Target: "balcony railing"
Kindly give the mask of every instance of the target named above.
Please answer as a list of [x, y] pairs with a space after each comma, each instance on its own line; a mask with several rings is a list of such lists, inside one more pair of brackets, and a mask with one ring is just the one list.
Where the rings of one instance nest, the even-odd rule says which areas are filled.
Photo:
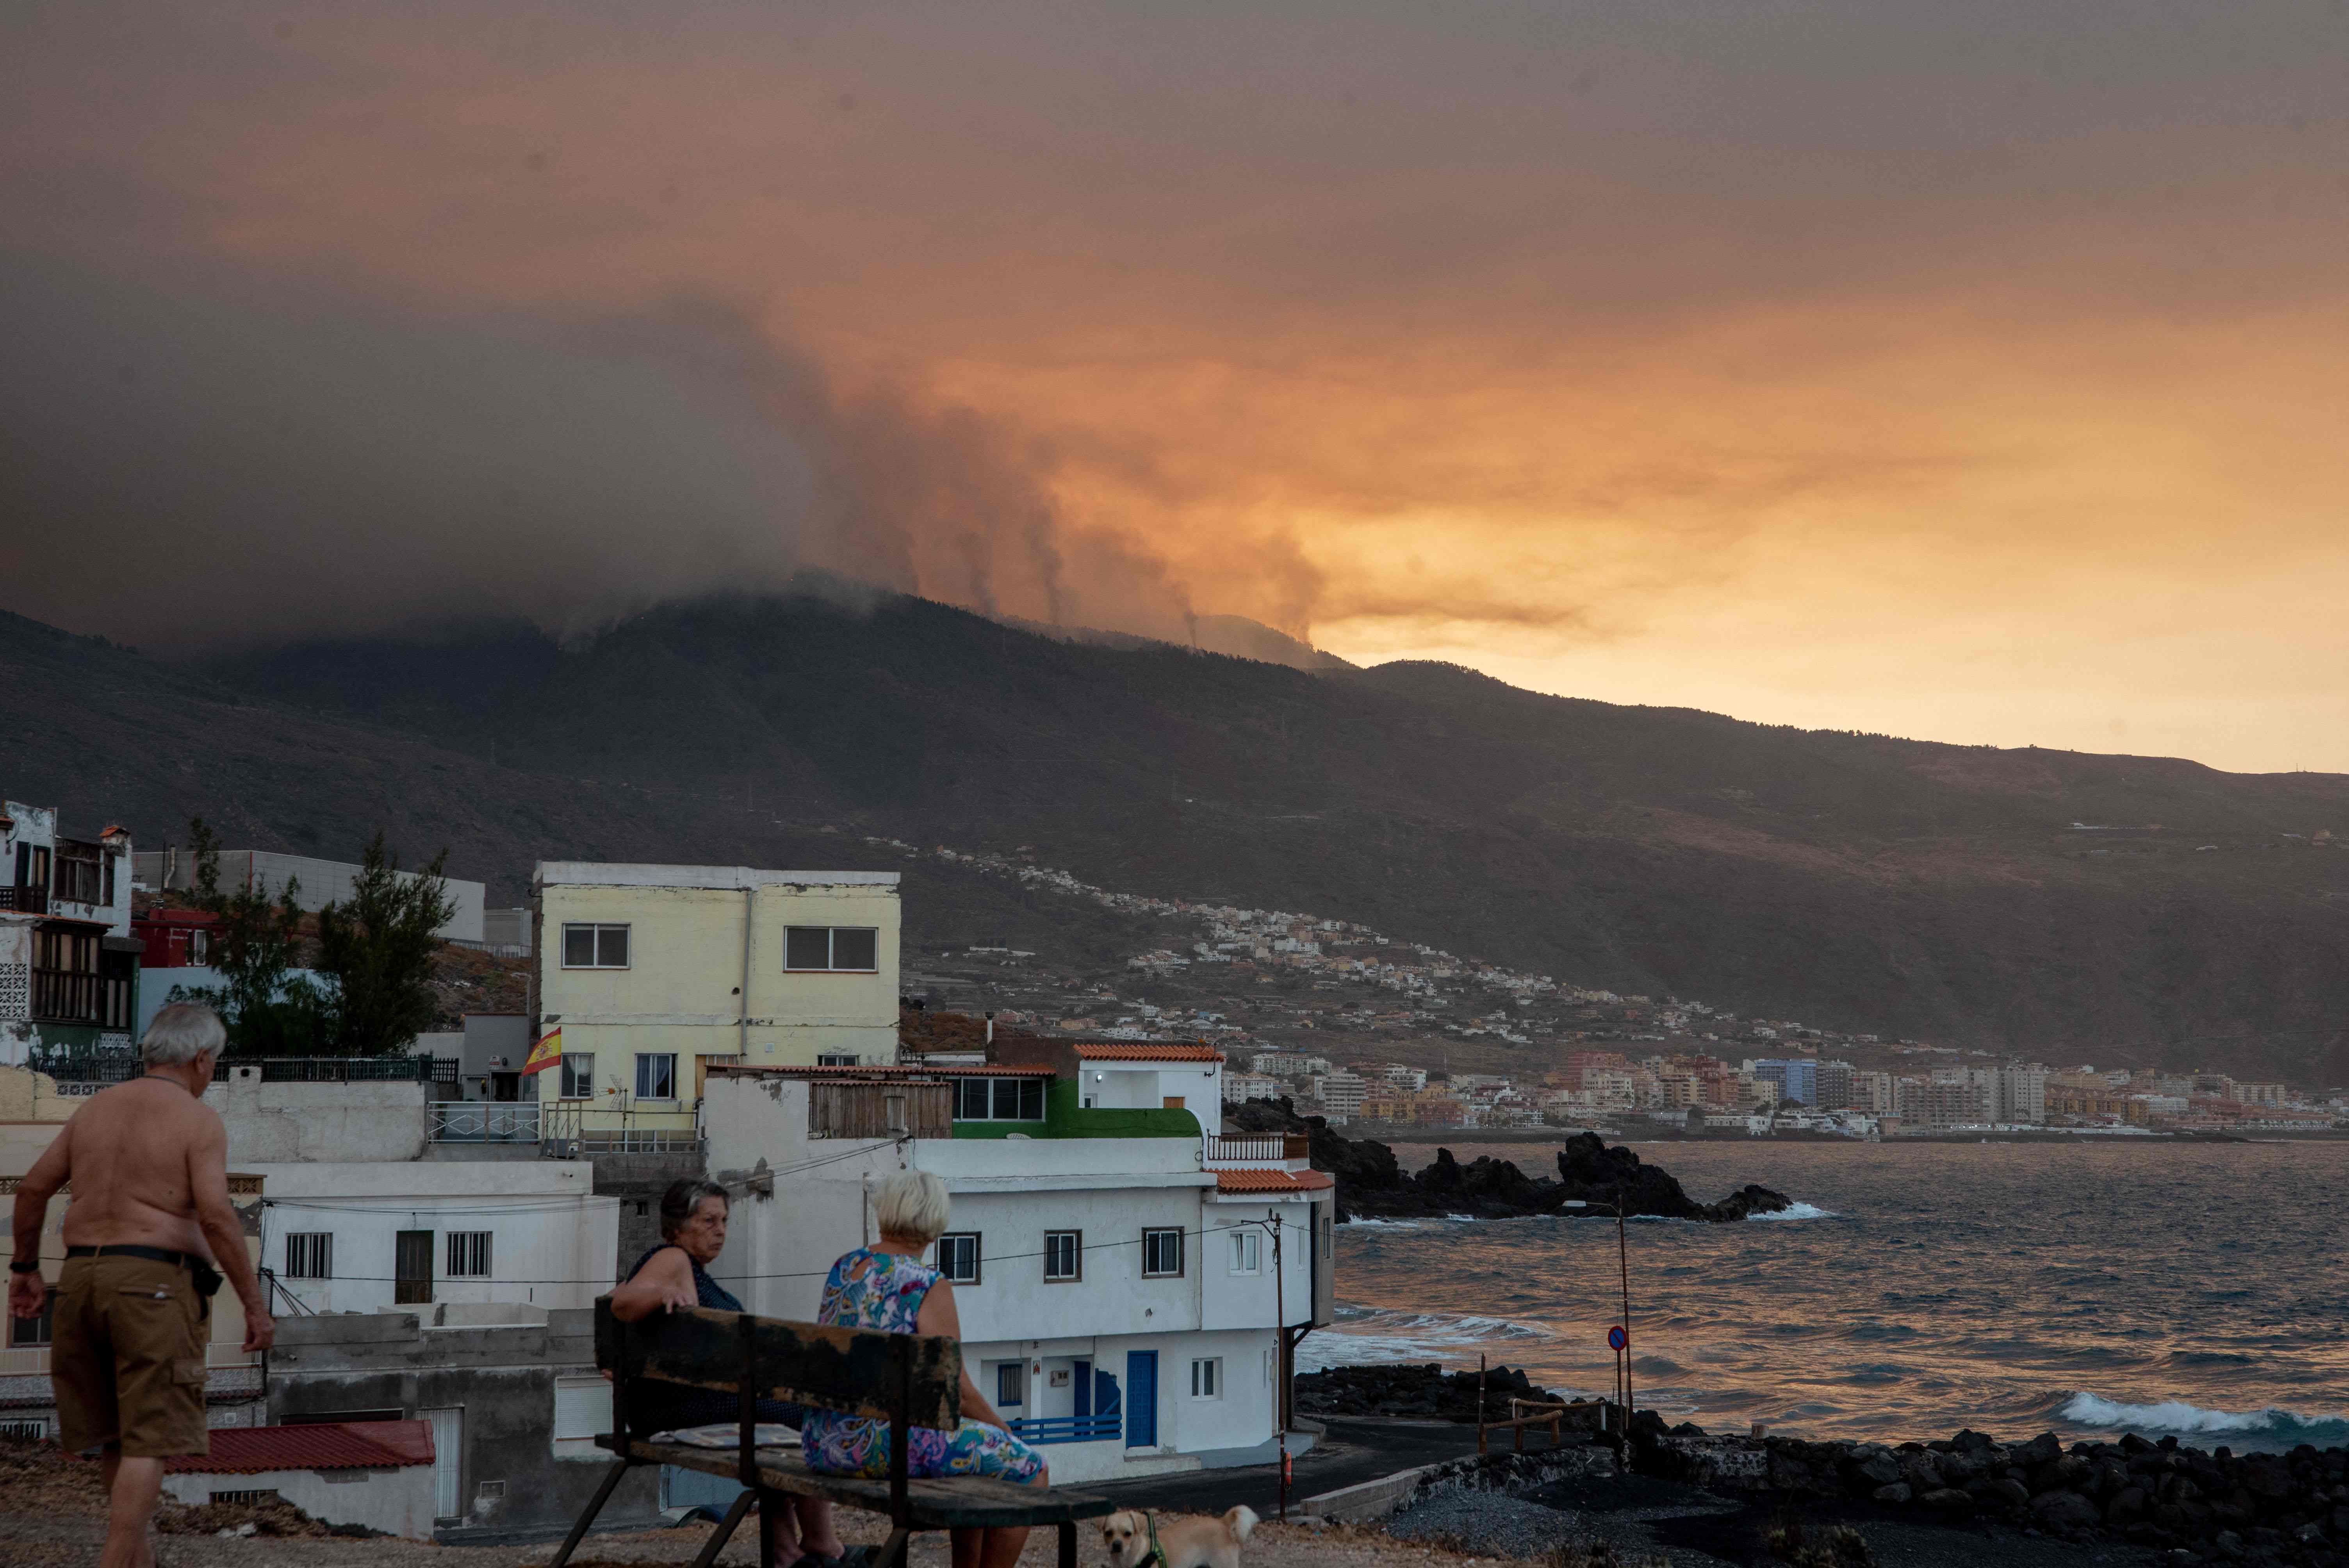
[[1232, 1135], [1209, 1135], [1206, 1140], [1205, 1158], [1210, 1164], [1266, 1165], [1304, 1161], [1309, 1159], [1309, 1135], [1268, 1132]]
[[695, 1152], [702, 1147], [702, 1136], [690, 1110], [642, 1111], [585, 1099], [552, 1101], [540, 1105], [541, 1152], [550, 1158], [565, 1158], [574, 1154]]
[[47, 913], [48, 898], [47, 890], [36, 886], [0, 887], [0, 911], [38, 915]]
[[1035, 1445], [1116, 1439], [1122, 1435], [1122, 1415], [1112, 1412], [1105, 1415], [1013, 1419], [1007, 1422], [1011, 1433]]
[[541, 1106], [535, 1101], [436, 1101], [429, 1103], [429, 1136], [431, 1141], [455, 1143], [539, 1143], [542, 1138]]

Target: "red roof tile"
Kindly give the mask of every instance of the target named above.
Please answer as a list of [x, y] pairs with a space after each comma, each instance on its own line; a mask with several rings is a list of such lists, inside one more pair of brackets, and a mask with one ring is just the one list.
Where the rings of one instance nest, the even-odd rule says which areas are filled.
[[1329, 1173], [1313, 1171], [1299, 1172], [1262, 1169], [1223, 1170], [1216, 1172], [1218, 1192], [1226, 1193], [1305, 1191], [1317, 1191], [1332, 1187], [1335, 1180]]
[[368, 1469], [429, 1465], [435, 1460], [430, 1422], [422, 1419], [212, 1429], [209, 1434], [210, 1454], [180, 1456], [166, 1460], [167, 1472], [254, 1474], [281, 1470]]
[[1086, 1042], [1076, 1044], [1073, 1047], [1079, 1058], [1088, 1060], [1142, 1060], [1223, 1061], [1224, 1055], [1215, 1047], [1202, 1044], [1162, 1042]]

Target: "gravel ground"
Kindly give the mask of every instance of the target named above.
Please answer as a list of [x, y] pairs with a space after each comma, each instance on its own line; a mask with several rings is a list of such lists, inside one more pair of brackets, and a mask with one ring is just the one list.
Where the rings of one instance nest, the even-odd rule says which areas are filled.
[[1456, 1491], [1436, 1497], [1395, 1515], [1388, 1523], [1389, 1533], [1401, 1540], [1468, 1551], [1484, 1555], [1516, 1559], [1540, 1557], [1557, 1546], [1587, 1542], [1593, 1535], [1585, 1516], [1521, 1499], [1478, 1492]]

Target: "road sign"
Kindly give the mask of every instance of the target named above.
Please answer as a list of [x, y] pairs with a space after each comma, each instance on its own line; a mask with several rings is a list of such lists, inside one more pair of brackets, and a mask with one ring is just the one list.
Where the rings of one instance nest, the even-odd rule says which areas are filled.
[[1628, 1348], [1629, 1337], [1626, 1329], [1620, 1326], [1613, 1326], [1608, 1330], [1607, 1340], [1611, 1349], [1620, 1352]]

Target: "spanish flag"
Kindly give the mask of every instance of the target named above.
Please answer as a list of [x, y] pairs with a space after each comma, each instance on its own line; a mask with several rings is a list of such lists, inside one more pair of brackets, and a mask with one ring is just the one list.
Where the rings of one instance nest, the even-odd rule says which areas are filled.
[[558, 1064], [562, 1059], [561, 1029], [560, 1025], [548, 1032], [535, 1042], [522, 1070], [524, 1076], [537, 1073]]

